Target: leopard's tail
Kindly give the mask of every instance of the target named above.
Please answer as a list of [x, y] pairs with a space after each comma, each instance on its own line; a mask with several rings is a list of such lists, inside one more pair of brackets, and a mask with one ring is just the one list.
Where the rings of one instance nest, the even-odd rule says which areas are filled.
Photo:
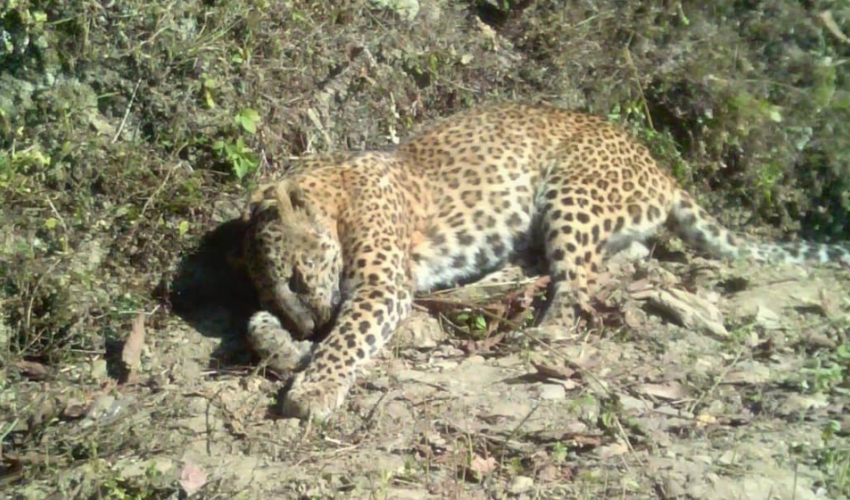
[[775, 263], [787, 263], [801, 265], [811, 263], [836, 263], [850, 268], [850, 247], [840, 244], [828, 244], [803, 241], [793, 242], [760, 242], [734, 234], [722, 226], [702, 208], [698, 206], [685, 190], [679, 190], [672, 201], [670, 216], [671, 225], [680, 237], [695, 248], [716, 258], [739, 259], [750, 259], [758, 262]]

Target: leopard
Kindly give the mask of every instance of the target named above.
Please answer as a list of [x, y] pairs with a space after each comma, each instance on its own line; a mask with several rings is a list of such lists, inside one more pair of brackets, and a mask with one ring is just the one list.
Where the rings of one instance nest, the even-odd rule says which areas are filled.
[[[283, 414], [293, 418], [325, 420], [343, 405], [359, 371], [380, 352], [411, 314], [415, 294], [465, 283], [503, 266], [518, 252], [532, 252], [549, 270], [547, 305], [538, 322], [538, 328], [573, 328], [577, 314], [599, 319], [590, 298], [605, 258], [636, 241], [645, 241], [664, 225], [699, 252], [718, 259], [749, 259], [756, 262], [831, 263], [850, 267], [850, 250], [839, 244], [805, 242], [763, 242], [731, 232], [705, 211], [681, 185], [653, 159], [649, 149], [623, 128], [600, 116], [546, 104], [508, 101], [479, 106], [434, 122], [388, 151], [363, 151], [307, 160], [286, 171], [281, 178], [259, 185], [250, 195], [241, 219], [249, 226], [242, 246], [248, 273], [260, 297], [261, 309], [249, 319], [248, 338], [261, 354], [277, 357], [279, 369], [289, 373], [290, 384], [282, 403]], [[319, 342], [304, 341], [325, 324], [327, 335]]]

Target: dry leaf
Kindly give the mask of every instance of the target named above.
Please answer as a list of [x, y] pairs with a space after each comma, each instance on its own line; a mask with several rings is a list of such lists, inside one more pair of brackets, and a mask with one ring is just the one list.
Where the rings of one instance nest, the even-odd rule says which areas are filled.
[[819, 294], [820, 306], [824, 313], [824, 314], [828, 319], [833, 320], [837, 319], [841, 311], [839, 299], [836, 295], [828, 293], [825, 289], [820, 289]]
[[850, 37], [844, 34], [838, 25], [833, 16], [830, 10], [826, 10], [822, 12], [818, 16], [824, 24], [828, 31], [833, 34], [836, 38], [845, 43], [850, 43]]
[[585, 431], [578, 431], [544, 430], [530, 433], [528, 437], [533, 437], [534, 441], [538, 443], [553, 443], [557, 442], [564, 443], [570, 443], [571, 446], [586, 447], [597, 447], [601, 445], [602, 441], [601, 436], [589, 434]]
[[643, 384], [638, 387], [638, 389], [641, 393], [668, 400], [680, 400], [686, 398], [689, 393], [688, 389], [683, 385], [675, 383], [665, 385], [657, 384]]
[[559, 479], [561, 475], [560, 470], [557, 466], [549, 464], [545, 466], [538, 472], [537, 476], [538, 480], [546, 482], [550, 482]]
[[18, 369], [31, 379], [36, 380], [46, 379], [49, 374], [49, 369], [42, 364], [35, 362], [20, 360], [14, 364]]
[[650, 290], [652, 290], [656, 287], [647, 279], [640, 279], [630, 283], [626, 289], [631, 293], [635, 293], [644, 292]]
[[490, 336], [485, 339], [480, 341], [468, 340], [463, 346], [464, 351], [468, 354], [471, 355], [483, 352], [484, 353], [488, 353], [504, 339], [506, 333], [502, 333]]
[[568, 367], [548, 365], [540, 364], [532, 361], [532, 364], [540, 375], [544, 378], [549, 378], [553, 379], [566, 380], [571, 379], [576, 373], [576, 371]]
[[179, 483], [181, 487], [189, 497], [201, 489], [207, 483], [207, 475], [204, 470], [190, 462], [186, 462], [180, 474]]
[[622, 455], [628, 453], [629, 449], [627, 444], [624, 442], [616, 442], [609, 445], [603, 446], [597, 449], [598, 456], [602, 459], [607, 459], [613, 457]]
[[656, 307], [670, 315], [673, 320], [687, 328], [698, 329], [723, 338], [728, 338], [728, 332], [723, 324], [723, 315], [715, 304], [703, 298], [677, 288], [667, 289], [649, 289], [641, 291], [630, 292], [631, 297], [636, 300], [647, 300]]
[[139, 313], [133, 322], [130, 334], [125, 341], [122, 353], [122, 359], [128, 370], [128, 380], [133, 379], [140, 363], [140, 357], [144, 344], [145, 338], [144, 313]]
[[601, 445], [602, 441], [600, 437], [596, 436], [589, 435], [583, 434], [574, 434], [571, 438], [574, 443], [581, 446], [586, 447], [597, 447]]
[[629, 307], [627, 306], [623, 313], [623, 320], [626, 326], [636, 330], [646, 327], [647, 325], [646, 319], [645, 315], [640, 313], [635, 307]]
[[834, 340], [830, 338], [824, 333], [820, 331], [811, 331], [806, 332], [801, 335], [801, 340], [813, 348], [835, 349], [838, 345]]
[[486, 476], [492, 473], [496, 469], [497, 465], [495, 458], [491, 457], [484, 458], [478, 455], [475, 455], [470, 462], [468, 470], [471, 474], [470, 479], [473, 479], [477, 481], [481, 481]]
[[704, 427], [709, 425], [713, 425], [719, 423], [716, 417], [710, 414], [706, 413], [702, 413], [697, 416], [697, 427]]
[[86, 413], [89, 405], [85, 402], [79, 400], [75, 398], [70, 398], [66, 403], [65, 407], [62, 412], [62, 417], [69, 419], [75, 419], [83, 417]]
[[757, 363], [750, 363], [746, 364], [741, 364], [734, 369], [728, 372], [722, 380], [721, 384], [745, 384], [754, 385], [766, 383], [771, 380], [771, 371], [769, 367], [763, 364]]

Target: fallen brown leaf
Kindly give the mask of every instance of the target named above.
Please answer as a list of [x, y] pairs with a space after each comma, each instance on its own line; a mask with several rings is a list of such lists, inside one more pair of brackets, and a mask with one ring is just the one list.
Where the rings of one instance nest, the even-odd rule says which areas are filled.
[[628, 453], [629, 449], [628, 445], [624, 442], [616, 442], [605, 446], [599, 447], [597, 450], [598, 456], [602, 459], [606, 459], [617, 456], [623, 455]]
[[801, 334], [801, 340], [809, 346], [815, 348], [836, 349], [838, 344], [832, 339], [823, 331], [810, 330]]
[[650, 280], [644, 278], [634, 281], [628, 285], [627, 290], [631, 293], [636, 293], [643, 292], [654, 289], [655, 287]]
[[501, 334], [492, 335], [481, 341], [468, 340], [463, 346], [464, 351], [468, 354], [471, 355], [482, 352], [488, 353], [504, 339], [506, 333], [499, 333]]
[[541, 364], [532, 361], [532, 364], [537, 371], [538, 374], [544, 378], [549, 378], [563, 380], [571, 379], [576, 374], [576, 370], [566, 367]]
[[42, 380], [48, 378], [49, 372], [48, 368], [40, 363], [22, 360], [14, 364], [21, 372], [29, 378], [35, 380]]
[[484, 477], [489, 475], [495, 471], [497, 464], [495, 458], [491, 457], [484, 458], [479, 455], [474, 455], [467, 470], [470, 474], [466, 478], [481, 482]]
[[637, 388], [641, 393], [668, 400], [678, 400], [686, 398], [689, 394], [687, 387], [677, 383], [665, 384], [667, 385], [657, 384], [642, 384]]
[[90, 404], [71, 397], [66, 403], [61, 416], [67, 419], [75, 419], [83, 417], [86, 413]]
[[571, 438], [574, 443], [578, 445], [583, 446], [597, 447], [601, 445], [602, 441], [600, 437], [596, 436], [578, 434], [574, 434]]
[[636, 308], [632, 307], [626, 307], [623, 313], [623, 320], [624, 324], [632, 329], [636, 330], [647, 326], [646, 318], [645, 315], [640, 314]]
[[181, 471], [179, 482], [179, 484], [188, 497], [199, 491], [207, 482], [207, 475], [205, 471], [192, 463], [187, 461]]
[[564, 443], [571, 446], [588, 447], [599, 447], [602, 443], [602, 439], [600, 435], [596, 435], [585, 432], [579, 432], [551, 430], [545, 430], [527, 434], [534, 442], [539, 444], [554, 443]]

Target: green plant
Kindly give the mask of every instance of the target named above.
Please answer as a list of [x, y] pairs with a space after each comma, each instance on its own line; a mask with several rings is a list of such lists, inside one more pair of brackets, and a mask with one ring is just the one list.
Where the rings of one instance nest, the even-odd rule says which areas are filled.
[[234, 141], [226, 140], [219, 140], [214, 143], [213, 148], [220, 158], [225, 161], [230, 165], [235, 176], [240, 180], [257, 169], [259, 165], [259, 157], [245, 143], [243, 139], [240, 137]]
[[[245, 142], [241, 136], [234, 140], [226, 139], [219, 139], [213, 145], [213, 149], [221, 160], [230, 165], [233, 174], [240, 180], [257, 169], [259, 165], [259, 157]], [[260, 121], [259, 113], [251, 108], [244, 108], [233, 116], [233, 122], [237, 129], [249, 134], [255, 134]]]
[[770, 206], [773, 200], [772, 194], [777, 183], [783, 176], [782, 168], [777, 163], [769, 163], [759, 170], [756, 175], [755, 186], [760, 193], [767, 205]]
[[245, 108], [234, 116], [234, 123], [241, 127], [242, 129], [250, 134], [255, 134], [260, 121], [259, 113], [255, 110], [251, 108]]
[[850, 495], [850, 442], [838, 435], [842, 423], [832, 420], [826, 423], [822, 432], [823, 447], [815, 452], [815, 462], [831, 479], [830, 484], [832, 489], [844, 495]]
[[567, 447], [561, 442], [556, 442], [552, 447], [551, 454], [552, 458], [555, 463], [560, 464], [566, 460], [568, 451]]
[[104, 498], [120, 500], [149, 500], [159, 498], [167, 498], [168, 492], [158, 489], [157, 484], [161, 479], [162, 474], [158, 471], [153, 463], [149, 464], [143, 475], [137, 478], [126, 479], [108, 467], [103, 460], [95, 459], [95, 470], [100, 469], [101, 481], [99, 485], [100, 494]]
[[831, 359], [821, 359], [817, 358], [813, 360], [814, 366], [803, 368], [801, 372], [802, 376], [800, 384], [804, 390], [816, 393], [827, 393], [831, 391], [845, 380], [846, 372], [845, 367]]
[[468, 312], [462, 312], [455, 315], [452, 319], [455, 324], [464, 326], [473, 338], [483, 338], [487, 336], [488, 326], [487, 318], [481, 314], [475, 314]]

